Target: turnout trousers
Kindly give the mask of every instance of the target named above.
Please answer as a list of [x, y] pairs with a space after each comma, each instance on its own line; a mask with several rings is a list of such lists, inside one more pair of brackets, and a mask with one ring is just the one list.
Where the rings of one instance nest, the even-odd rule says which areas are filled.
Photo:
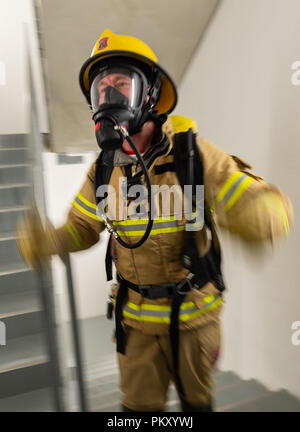
[[[170, 382], [174, 382], [171, 347], [169, 335], [154, 335], [146, 334], [126, 325], [125, 329], [127, 342], [125, 355], [118, 353], [118, 358], [120, 374], [120, 388], [124, 394], [122, 403], [126, 409], [137, 411], [164, 411], [166, 402], [168, 389]], [[196, 328], [180, 331], [179, 354], [179, 373], [186, 395], [186, 401], [182, 403], [182, 409], [188, 402], [188, 412], [189, 406], [199, 408], [213, 405], [213, 387], [212, 372], [220, 350], [221, 338], [220, 320], [216, 319]]]

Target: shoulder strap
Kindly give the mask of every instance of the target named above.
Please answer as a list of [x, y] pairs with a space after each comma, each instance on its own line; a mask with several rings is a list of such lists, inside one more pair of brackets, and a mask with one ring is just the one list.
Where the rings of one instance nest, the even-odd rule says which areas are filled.
[[97, 205], [101, 201], [97, 195], [97, 191], [98, 187], [104, 185], [108, 185], [110, 180], [111, 175], [113, 170], [114, 151], [109, 151], [107, 152], [101, 151], [97, 159], [96, 164], [94, 178], [94, 189]]
[[[97, 205], [101, 202], [100, 198], [96, 196], [98, 187], [104, 185], [108, 185], [110, 180], [113, 169], [114, 151], [106, 152], [102, 151], [99, 156], [96, 162], [95, 172], [94, 179], [94, 188], [96, 201]], [[108, 281], [112, 280], [112, 267], [111, 244], [111, 234], [108, 242], [106, 251], [105, 264], [107, 280]]]
[[[195, 186], [204, 184], [203, 166], [201, 157], [199, 153], [196, 138], [196, 134], [192, 128], [187, 131], [178, 131], [178, 127], [174, 140], [174, 162], [178, 179], [183, 190], [184, 185], [192, 183], [193, 189], [193, 197], [195, 194]], [[210, 211], [204, 199], [204, 219], [206, 226], [210, 229], [212, 237], [212, 242], [211, 249], [207, 255], [207, 261], [214, 275], [215, 280], [220, 291], [225, 289], [221, 271], [221, 252], [219, 240], [216, 232], [214, 220], [211, 215]], [[187, 243], [194, 243], [195, 239], [195, 231], [191, 231], [186, 234], [189, 237]], [[188, 143], [190, 134], [192, 138], [192, 154]], [[193, 161], [191, 166], [191, 153]], [[192, 123], [185, 122], [185, 125], [190, 124]], [[190, 173], [192, 169], [192, 179]]]

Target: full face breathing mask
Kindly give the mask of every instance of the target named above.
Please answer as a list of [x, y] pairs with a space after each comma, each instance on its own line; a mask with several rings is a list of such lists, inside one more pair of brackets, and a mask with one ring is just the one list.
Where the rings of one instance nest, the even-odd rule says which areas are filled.
[[[93, 119], [95, 123], [95, 132], [98, 145], [104, 151], [112, 151], [121, 148], [126, 138], [135, 154], [144, 174], [148, 192], [149, 215], [151, 215], [152, 195], [150, 178], [145, 163], [134, 142], [130, 136], [140, 131], [143, 124], [150, 116], [151, 106], [153, 98], [153, 93], [150, 85], [145, 73], [139, 68], [133, 65], [134, 61], [129, 64], [118, 62], [109, 62], [103, 67], [96, 69], [91, 75], [91, 83], [90, 94], [91, 106], [93, 113]], [[108, 230], [123, 247], [130, 248], [134, 248], [138, 247], [145, 242], [149, 235], [154, 221], [149, 217], [147, 227], [143, 236], [137, 243], [128, 243], [122, 240], [108, 220], [103, 212], [101, 216]], [[154, 87], [157, 92], [157, 86]]]
[[92, 76], [92, 83], [90, 91], [91, 103], [95, 125], [95, 132], [98, 145], [103, 151], [115, 150], [122, 147], [124, 136], [120, 131], [120, 126], [130, 135], [138, 132], [147, 117], [149, 107], [147, 103], [149, 99], [148, 95], [149, 84], [145, 74], [138, 68], [132, 65], [108, 63], [107, 65], [96, 70]]

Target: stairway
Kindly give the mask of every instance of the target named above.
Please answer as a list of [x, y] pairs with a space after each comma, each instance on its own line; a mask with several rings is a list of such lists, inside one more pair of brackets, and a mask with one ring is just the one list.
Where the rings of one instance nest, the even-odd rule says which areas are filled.
[[[20, 134], [16, 135], [0, 135], [0, 321], [5, 324], [6, 334], [6, 345], [0, 345], [0, 411], [6, 411], [7, 406], [11, 403], [13, 398], [20, 398], [20, 394], [25, 394], [29, 392], [40, 392], [37, 400], [44, 400], [43, 410], [54, 410], [54, 405], [48, 348], [45, 328], [44, 313], [40, 298], [40, 292], [35, 276], [24, 263], [19, 253], [15, 240], [14, 230], [16, 222], [24, 213], [24, 203], [32, 190], [31, 175], [26, 135]], [[26, 404], [23, 400], [21, 408], [34, 411], [35, 405]]]
[[[284, 390], [274, 392], [269, 390], [263, 385], [254, 379], [248, 380], [243, 380], [233, 372], [229, 371], [215, 371], [214, 376], [215, 398], [215, 411], [220, 412], [300, 412], [300, 400], [299, 400]], [[117, 363], [115, 354], [109, 354], [96, 361], [91, 362], [86, 365], [86, 373], [88, 384], [89, 407], [91, 411], [104, 412], [120, 412], [120, 399], [122, 394], [118, 387], [118, 374]], [[166, 412], [177, 412], [181, 410], [175, 387], [171, 384], [168, 394], [168, 399], [166, 407]]]

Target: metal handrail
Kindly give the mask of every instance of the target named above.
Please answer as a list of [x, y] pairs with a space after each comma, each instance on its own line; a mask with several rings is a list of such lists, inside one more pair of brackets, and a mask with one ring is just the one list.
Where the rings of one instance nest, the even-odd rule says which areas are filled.
[[79, 397], [79, 405], [80, 411], [85, 412], [87, 411], [87, 402], [83, 375], [82, 360], [81, 347], [80, 334], [77, 317], [76, 303], [74, 291], [74, 287], [71, 268], [70, 256], [68, 254], [62, 257], [62, 259], [66, 268], [68, 294], [70, 310], [74, 351], [76, 366], [76, 374], [78, 383]]

